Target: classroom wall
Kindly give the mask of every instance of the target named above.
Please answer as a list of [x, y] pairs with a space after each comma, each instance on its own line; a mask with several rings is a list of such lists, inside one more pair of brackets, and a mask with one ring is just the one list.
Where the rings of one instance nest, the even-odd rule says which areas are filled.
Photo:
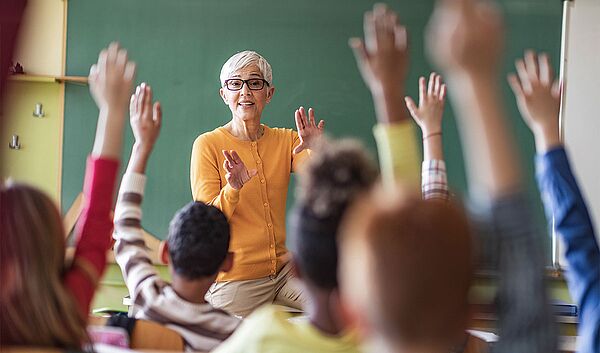
[[30, 74], [57, 76], [63, 74], [63, 45], [64, 10], [66, 1], [58, 0], [28, 0], [28, 4], [24, 14], [19, 37], [14, 55], [14, 61], [21, 63], [24, 67], [26, 72]]
[[[49, 194], [60, 206], [61, 184], [62, 140], [64, 93], [64, 85], [55, 81], [53, 77], [61, 75], [64, 71], [64, 26], [66, 1], [29, 0], [23, 19], [14, 55], [14, 61], [23, 65], [26, 75], [10, 76], [2, 119], [5, 121], [0, 136], [0, 178], [4, 179], [8, 178], [20, 182], [26, 182], [39, 188]], [[16, 150], [7, 147], [14, 134], [19, 136], [21, 148]], [[45, 116], [41, 118], [34, 117], [33, 112], [37, 103], [42, 103]]]
[[[587, 201], [596, 225], [600, 220], [600, 140], [599, 136], [600, 128], [600, 95], [598, 89], [600, 78], [600, 1], [596, 0], [576, 0], [565, 3], [569, 12], [565, 44], [564, 72], [565, 82], [564, 101], [562, 123], [565, 143], [568, 149], [573, 166]], [[597, 231], [598, 242], [600, 243], [600, 235]]]

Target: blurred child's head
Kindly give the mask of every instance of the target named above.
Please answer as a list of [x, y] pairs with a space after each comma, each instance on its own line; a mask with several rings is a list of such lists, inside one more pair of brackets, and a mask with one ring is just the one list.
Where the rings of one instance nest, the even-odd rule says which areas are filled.
[[219, 270], [229, 270], [222, 267], [228, 255], [230, 236], [230, 228], [227, 220], [223, 213], [215, 207], [199, 202], [193, 201], [181, 208], [175, 215], [170, 224], [167, 242], [168, 247], [169, 264], [176, 274], [188, 280], [195, 280], [218, 275]]
[[346, 307], [362, 329], [372, 340], [382, 342], [389, 347], [410, 349], [419, 348], [448, 348], [464, 335], [468, 319], [468, 293], [472, 275], [471, 252], [471, 240], [468, 223], [462, 208], [447, 202], [421, 199], [418, 195], [403, 191], [390, 195], [377, 188], [367, 196], [358, 200], [345, 217], [340, 233], [340, 276], [342, 296]]
[[85, 339], [85, 321], [80, 315], [74, 300], [64, 287], [62, 276], [65, 268], [65, 234], [60, 214], [54, 202], [42, 192], [32, 187], [21, 184], [0, 184], [0, 302], [1, 345], [17, 345], [50, 346], [70, 348], [79, 348]]
[[304, 166], [300, 176], [296, 206], [293, 212], [291, 237], [292, 241], [292, 250], [297, 271], [302, 280], [327, 291], [338, 287], [337, 272], [338, 254], [336, 238], [340, 221], [345, 211], [358, 194], [367, 190], [374, 182], [377, 176], [377, 169], [361, 144], [352, 140], [343, 140], [339, 141], [323, 141], [319, 149]]

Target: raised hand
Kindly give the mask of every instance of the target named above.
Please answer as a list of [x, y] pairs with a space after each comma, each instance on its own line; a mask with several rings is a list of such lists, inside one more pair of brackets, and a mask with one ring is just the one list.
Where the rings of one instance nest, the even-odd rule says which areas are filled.
[[226, 179], [229, 185], [234, 189], [239, 190], [251, 179], [258, 174], [257, 169], [248, 170], [242, 160], [239, 156], [236, 151], [232, 150], [228, 151], [224, 149], [222, 152], [225, 158], [223, 166], [226, 171]]
[[135, 138], [135, 142], [128, 167], [129, 172], [145, 173], [146, 165], [155, 143], [159, 135], [162, 122], [162, 110], [159, 102], [152, 103], [152, 90], [150, 86], [145, 83], [142, 83], [131, 97], [130, 102], [130, 123]]
[[107, 49], [105, 49], [100, 52], [97, 63], [91, 66], [88, 81], [90, 92], [99, 109], [119, 109], [119, 111], [126, 111], [127, 104], [135, 76], [135, 71], [136, 67], [135, 63], [128, 61], [128, 55], [126, 50], [120, 47], [118, 43], [112, 42]]
[[439, 67], [453, 74], [466, 73], [470, 75], [485, 74], [494, 74], [500, 64], [502, 54], [504, 50], [504, 34], [502, 17], [498, 9], [489, 1], [467, 0], [439, 0], [429, 23], [427, 31], [427, 47], [430, 59]]
[[100, 111], [96, 132], [96, 136], [91, 156], [120, 159], [127, 104], [129, 99], [135, 75], [135, 63], [128, 60], [127, 51], [119, 47], [117, 43], [112, 42], [107, 49], [100, 51], [98, 62], [91, 67], [88, 81], [91, 94]]
[[446, 90], [446, 86], [442, 81], [441, 75], [431, 72], [428, 85], [426, 87], [426, 79], [420, 76], [419, 83], [419, 105], [417, 106], [412, 98], [407, 96], [405, 99], [408, 110], [415, 121], [421, 128], [424, 139], [431, 137], [435, 134], [441, 134], [442, 128], [442, 120], [445, 102]]
[[408, 68], [408, 50], [406, 29], [399, 24], [397, 14], [392, 11], [384, 4], [375, 4], [373, 11], [365, 12], [364, 19], [364, 32], [365, 38], [364, 42], [359, 38], [351, 38], [349, 43], [353, 50], [360, 71], [365, 82], [373, 93], [382, 93], [386, 88], [399, 90], [406, 77]]
[[315, 147], [316, 143], [322, 135], [325, 123], [322, 119], [317, 126], [314, 113], [313, 108], [309, 108], [307, 117], [305, 109], [301, 107], [295, 111], [295, 120], [300, 140], [299, 145], [295, 147], [293, 153], [295, 154], [299, 153], [305, 149], [310, 149]]
[[135, 144], [141, 148], [150, 151], [153, 147], [155, 142], [159, 135], [162, 121], [162, 111], [160, 102], [152, 103], [153, 95], [151, 86], [143, 83], [136, 88], [135, 93], [131, 96], [130, 103], [130, 121], [135, 140]]
[[406, 29], [399, 24], [397, 14], [392, 11], [384, 4], [375, 4], [373, 11], [365, 12], [364, 21], [364, 30], [365, 42], [358, 38], [351, 38], [349, 43], [355, 55], [358, 67], [364, 80], [372, 94], [378, 122], [382, 124], [386, 124], [408, 120], [408, 114], [402, 101], [405, 90], [404, 83], [408, 69], [408, 50]]
[[559, 80], [553, 78], [553, 72], [548, 55], [543, 53], [538, 57], [535, 52], [529, 50], [525, 53], [525, 57], [516, 61], [517, 75], [511, 73], [508, 77], [508, 81], [516, 97], [518, 107], [526, 123], [535, 135], [536, 145], [539, 151], [544, 151], [560, 143], [559, 132], [559, 115], [561, 98]]

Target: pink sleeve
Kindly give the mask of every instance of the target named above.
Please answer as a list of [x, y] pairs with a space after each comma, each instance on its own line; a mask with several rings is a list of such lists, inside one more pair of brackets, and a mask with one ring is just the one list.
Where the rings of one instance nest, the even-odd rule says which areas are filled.
[[83, 317], [87, 318], [98, 280], [102, 275], [106, 265], [106, 254], [111, 245], [113, 224], [112, 217], [113, 198], [119, 164], [116, 160], [94, 158], [88, 156], [84, 187], [84, 207], [75, 229], [76, 249], [72, 266], [65, 275], [64, 280], [65, 286], [73, 295]]

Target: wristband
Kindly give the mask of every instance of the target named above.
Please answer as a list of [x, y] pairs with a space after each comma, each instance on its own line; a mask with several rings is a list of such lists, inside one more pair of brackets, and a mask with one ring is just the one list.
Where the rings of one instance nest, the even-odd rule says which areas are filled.
[[439, 135], [440, 137], [442, 134], [442, 132], [433, 132], [435, 133], [431, 133], [423, 137], [423, 140], [425, 140], [431, 137]]

